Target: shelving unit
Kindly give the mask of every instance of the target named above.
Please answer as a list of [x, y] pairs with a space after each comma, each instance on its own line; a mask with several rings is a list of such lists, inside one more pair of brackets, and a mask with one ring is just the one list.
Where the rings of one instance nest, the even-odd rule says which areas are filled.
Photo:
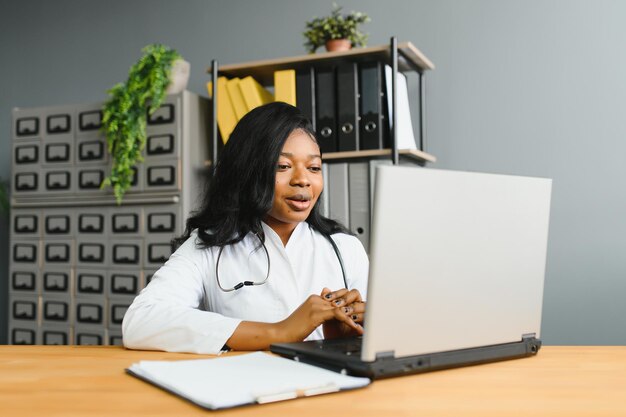
[[[369, 247], [369, 229], [371, 218], [371, 204], [374, 187], [376, 166], [382, 164], [405, 164], [422, 166], [436, 162], [436, 157], [426, 152], [425, 107], [425, 73], [436, 66], [417, 48], [410, 42], [398, 43], [394, 36], [388, 45], [354, 49], [343, 52], [329, 52], [219, 66], [215, 59], [208, 70], [213, 80], [212, 94], [213, 100], [212, 147], [213, 163], [219, 156], [217, 121], [217, 103], [219, 99], [216, 80], [221, 76], [231, 79], [251, 76], [264, 87], [273, 86], [275, 71], [290, 69], [298, 71], [312, 69], [316, 71], [345, 64], [362, 64], [376, 62], [391, 66], [391, 85], [379, 93], [392, 95], [380, 99], [385, 102], [379, 108], [382, 113], [386, 110], [393, 115], [389, 128], [389, 148], [336, 152], [327, 152], [323, 153], [324, 190], [320, 198], [322, 214], [340, 222], [350, 229], [362, 242], [367, 251]], [[399, 72], [416, 72], [419, 77], [419, 87], [417, 104], [419, 109], [419, 129], [416, 136], [418, 149], [398, 149], [398, 88], [397, 80]], [[386, 113], [381, 123], [389, 123]], [[379, 75], [383, 78], [389, 75]], [[387, 72], [383, 67], [383, 74]]]
[[[261, 84], [265, 86], [273, 85], [273, 76], [275, 71], [287, 69], [305, 69], [313, 66], [327, 64], [339, 64], [345, 62], [357, 62], [380, 61], [389, 64], [393, 70], [392, 90], [393, 100], [392, 112], [395, 120], [397, 113], [396, 72], [417, 72], [419, 76], [419, 118], [420, 124], [418, 150], [400, 150], [396, 148], [397, 139], [395, 129], [391, 130], [391, 149], [376, 151], [363, 151], [328, 153], [324, 154], [324, 159], [329, 160], [351, 158], [365, 158], [389, 156], [394, 164], [398, 164], [399, 155], [407, 156], [421, 164], [436, 161], [436, 156], [426, 153], [425, 107], [425, 72], [435, 68], [434, 64], [417, 48], [410, 42], [397, 43], [396, 37], [392, 37], [389, 45], [385, 45], [363, 48], [358, 48], [347, 51], [318, 53], [298, 56], [257, 61], [219, 66], [217, 60], [213, 60], [211, 66], [207, 70], [215, 81], [221, 75], [231, 78], [238, 77], [252, 76]], [[216, 103], [219, 99], [217, 91], [217, 85], [214, 81], [212, 94], [213, 99], [213, 141], [212, 145], [214, 158], [218, 153], [218, 144]], [[393, 127], [398, 124], [394, 120]]]

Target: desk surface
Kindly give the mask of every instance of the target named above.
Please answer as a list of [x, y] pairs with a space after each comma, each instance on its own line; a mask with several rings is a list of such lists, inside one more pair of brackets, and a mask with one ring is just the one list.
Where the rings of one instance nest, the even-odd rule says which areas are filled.
[[206, 411], [124, 373], [125, 368], [138, 360], [189, 359], [207, 356], [126, 350], [119, 347], [39, 346], [0, 346], [0, 415], [5, 416], [169, 416], [219, 415], [224, 416], [300, 416], [341, 415], [365, 417], [376, 416], [626, 416], [626, 346], [610, 347], [566, 347], [544, 346], [535, 357], [376, 381], [367, 388], [321, 396], [215, 412]]

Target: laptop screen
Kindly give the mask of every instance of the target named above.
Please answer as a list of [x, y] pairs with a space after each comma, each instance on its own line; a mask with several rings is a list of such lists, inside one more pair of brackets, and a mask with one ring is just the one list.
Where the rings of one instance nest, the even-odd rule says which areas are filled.
[[519, 176], [438, 170], [414, 167], [379, 166], [376, 173], [370, 249], [370, 272], [362, 356], [363, 361], [373, 361], [378, 356], [392, 353], [397, 357], [439, 352], [519, 341], [523, 335], [532, 334], [540, 338], [541, 316], [550, 206], [551, 180]]

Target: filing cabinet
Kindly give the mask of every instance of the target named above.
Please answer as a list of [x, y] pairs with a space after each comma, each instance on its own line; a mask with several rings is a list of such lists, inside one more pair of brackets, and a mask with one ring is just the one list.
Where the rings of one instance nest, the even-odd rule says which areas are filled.
[[142, 152], [145, 161], [135, 167], [132, 184], [121, 205], [116, 204], [111, 188], [101, 188], [101, 183], [110, 171], [112, 162], [102, 130], [102, 102], [77, 105], [14, 109], [12, 121], [12, 200], [10, 233], [9, 298], [9, 342], [16, 344], [122, 344], [121, 324], [128, 307], [172, 252], [171, 240], [182, 233], [186, 216], [197, 208], [198, 198], [204, 193], [205, 162], [210, 159], [209, 146], [208, 100], [188, 92], [166, 97], [161, 107], [147, 119], [146, 145]]

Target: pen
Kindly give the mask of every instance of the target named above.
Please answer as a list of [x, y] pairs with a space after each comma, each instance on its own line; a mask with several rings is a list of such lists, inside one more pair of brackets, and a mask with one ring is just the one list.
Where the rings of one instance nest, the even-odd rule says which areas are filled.
[[305, 388], [295, 389], [280, 392], [259, 394], [254, 397], [257, 403], [261, 404], [292, 399], [329, 393], [339, 391], [339, 387], [333, 383], [330, 383], [322, 385]]

